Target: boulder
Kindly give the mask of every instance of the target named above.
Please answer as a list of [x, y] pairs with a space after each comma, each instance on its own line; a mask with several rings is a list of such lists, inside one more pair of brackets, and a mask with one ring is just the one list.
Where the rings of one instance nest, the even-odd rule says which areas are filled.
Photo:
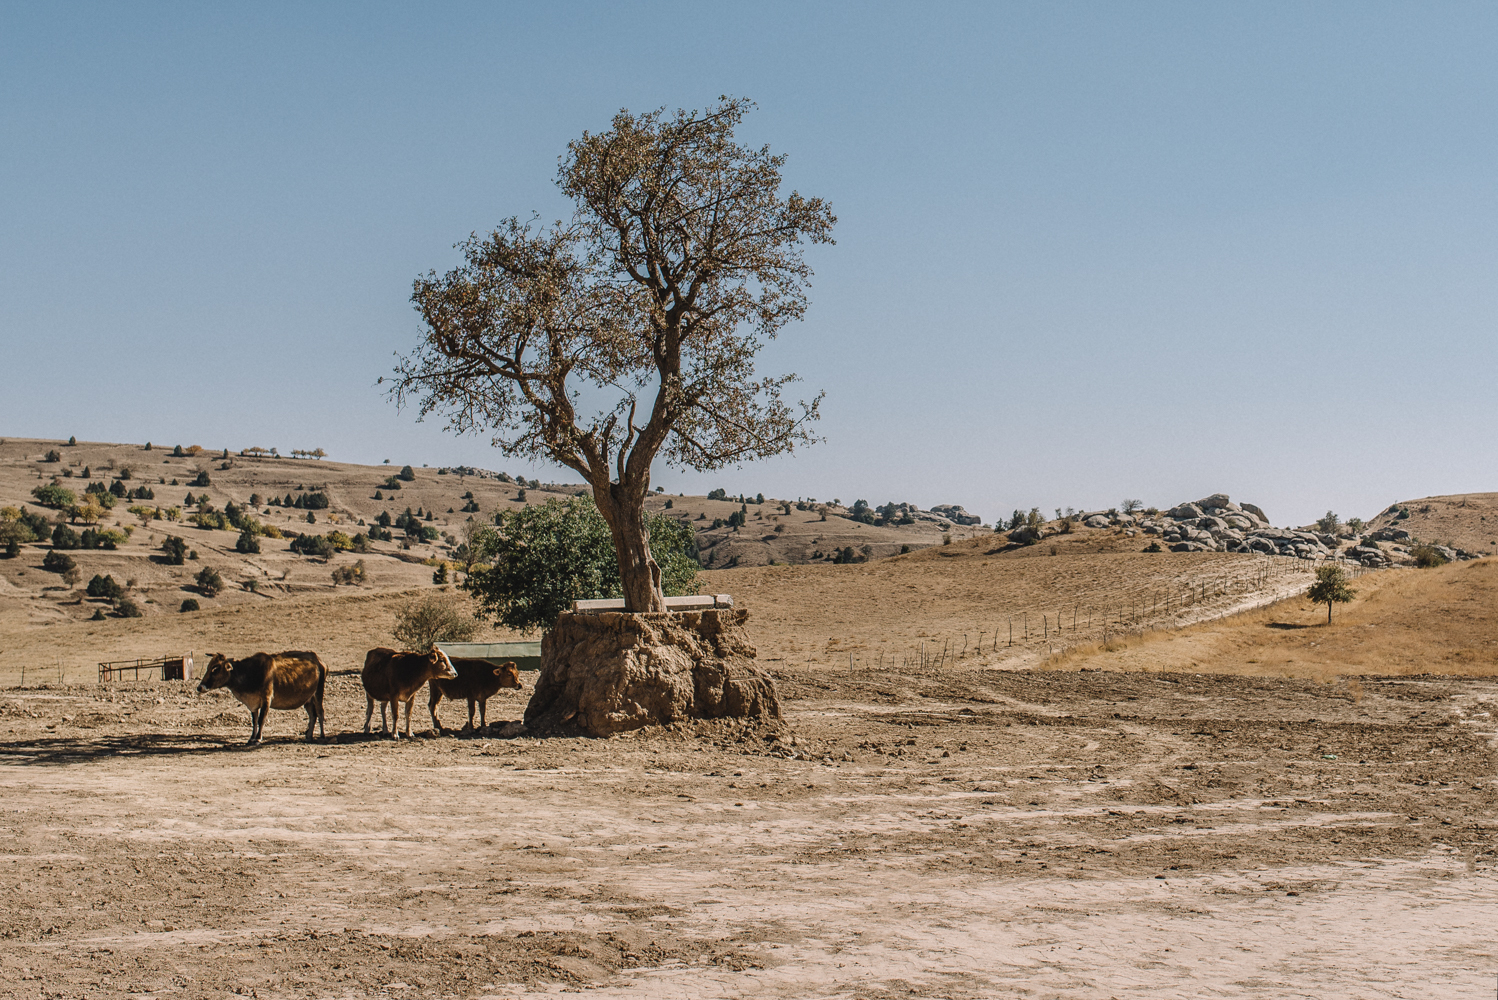
[[1262, 510], [1253, 504], [1244, 503], [1239, 505], [1244, 512], [1251, 514], [1257, 518], [1265, 525], [1269, 525], [1269, 520]]
[[1083, 523], [1086, 527], [1095, 529], [1109, 527], [1111, 522], [1106, 514], [1095, 514], [1086, 518]]
[[1197, 501], [1195, 505], [1204, 510], [1213, 509], [1229, 509], [1237, 505], [1232, 505], [1228, 495], [1224, 494], [1218, 493]]
[[1278, 554], [1279, 548], [1272, 539], [1256, 534], [1245, 539], [1244, 543], [1247, 550], [1271, 555]]
[[1367, 536], [1370, 541], [1386, 541], [1408, 543], [1413, 542], [1413, 537], [1409, 531], [1401, 528], [1386, 527], [1374, 532]]
[[969, 514], [962, 505], [940, 504], [931, 508], [931, 513], [936, 514], [960, 525], [979, 525], [983, 522], [980, 516]]
[[562, 614], [554, 627], [543, 636], [541, 670], [523, 720], [529, 731], [567, 729], [600, 736], [692, 719], [740, 718], [779, 719], [781, 714], [774, 680], [754, 663], [756, 653], [743, 626], [749, 613], [741, 609], [719, 609], [696, 612]]
[[1223, 519], [1229, 527], [1242, 531], [1249, 530], [1257, 526], [1254, 519], [1242, 513], [1228, 513]]
[[1203, 516], [1203, 512], [1199, 506], [1188, 503], [1179, 505], [1168, 511], [1166, 516], [1178, 521], [1183, 520], [1193, 520]]

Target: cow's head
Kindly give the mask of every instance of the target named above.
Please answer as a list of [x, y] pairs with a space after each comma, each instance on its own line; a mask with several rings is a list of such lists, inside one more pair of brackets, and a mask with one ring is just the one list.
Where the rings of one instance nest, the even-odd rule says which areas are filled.
[[436, 666], [433, 676], [440, 679], [456, 679], [458, 674], [447, 654], [438, 648], [434, 646], [430, 654], [435, 658]]
[[510, 661], [493, 668], [493, 672], [498, 681], [501, 688], [521, 688], [516, 662]]
[[214, 653], [211, 658], [196, 691], [201, 694], [209, 690], [223, 687], [228, 684], [234, 663], [221, 653]]

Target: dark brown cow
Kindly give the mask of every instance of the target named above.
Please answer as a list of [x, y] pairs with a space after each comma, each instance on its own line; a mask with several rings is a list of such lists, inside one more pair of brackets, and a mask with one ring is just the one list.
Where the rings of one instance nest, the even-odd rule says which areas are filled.
[[264, 723], [269, 709], [288, 710], [305, 708], [309, 719], [305, 737], [311, 741], [315, 727], [325, 739], [324, 694], [327, 668], [315, 652], [288, 651], [274, 654], [261, 653], [239, 660], [231, 660], [222, 654], [213, 654], [197, 690], [200, 694], [212, 689], [225, 688], [250, 711], [252, 730], [249, 746], [262, 742]]
[[486, 726], [486, 701], [502, 688], [521, 688], [517, 665], [513, 662], [506, 662], [497, 667], [482, 659], [458, 657], [450, 660], [457, 673], [456, 679], [432, 679], [429, 684], [429, 708], [435, 730], [439, 733], [445, 732], [435, 710], [444, 697], [454, 700], [466, 699], [468, 708], [468, 722], [464, 730], [472, 730], [476, 704], [478, 708], [481, 729]]
[[400, 652], [384, 647], [369, 650], [362, 673], [362, 679], [367, 698], [367, 711], [364, 732], [369, 734], [374, 704], [380, 702], [382, 717], [382, 731], [387, 730], [384, 722], [386, 705], [391, 705], [391, 721], [389, 730], [394, 738], [399, 738], [399, 706], [405, 704], [405, 736], [410, 737], [410, 714], [416, 692], [434, 678], [453, 679], [458, 676], [446, 654], [435, 648], [428, 653]]

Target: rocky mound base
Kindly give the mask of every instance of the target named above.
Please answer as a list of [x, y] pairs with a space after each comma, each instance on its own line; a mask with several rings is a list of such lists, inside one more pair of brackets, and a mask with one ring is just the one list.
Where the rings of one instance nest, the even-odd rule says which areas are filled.
[[748, 611], [723, 609], [698, 612], [563, 614], [542, 640], [542, 668], [525, 715], [525, 726], [532, 731], [567, 729], [600, 736], [692, 719], [752, 718], [777, 719], [782, 715], [773, 679], [753, 662], [756, 654], [744, 628]]

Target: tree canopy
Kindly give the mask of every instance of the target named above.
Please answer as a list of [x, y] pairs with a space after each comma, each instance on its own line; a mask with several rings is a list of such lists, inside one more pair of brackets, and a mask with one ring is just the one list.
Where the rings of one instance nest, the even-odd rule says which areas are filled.
[[1316, 579], [1309, 588], [1307, 596], [1314, 604], [1326, 603], [1328, 607], [1328, 625], [1332, 620], [1332, 604], [1337, 603], [1347, 603], [1353, 600], [1356, 591], [1348, 586], [1345, 572], [1339, 565], [1325, 564], [1317, 568]]
[[[489, 566], [474, 566], [464, 585], [478, 600], [480, 613], [509, 628], [525, 631], [548, 627], [575, 600], [621, 597], [622, 587], [609, 528], [589, 496], [581, 496], [500, 513], [498, 528], [475, 535], [479, 558]], [[663, 589], [670, 595], [694, 593], [698, 565], [695, 558], [695, 534], [691, 527], [663, 514], [649, 519], [648, 530], [652, 554], [661, 571]]]
[[392, 393], [397, 403], [445, 415], [449, 430], [487, 434], [505, 454], [558, 463], [583, 475], [613, 539], [626, 606], [634, 612], [663, 608], [661, 569], [651, 558], [643, 505], [656, 455], [679, 467], [703, 471], [786, 452], [811, 441], [820, 395], [793, 405], [781, 396], [795, 374], [759, 375], [754, 360], [766, 341], [806, 312], [811, 271], [802, 254], [805, 243], [830, 243], [835, 217], [823, 199], [780, 193], [784, 156], [738, 143], [733, 133], [752, 103], [726, 98], [704, 111], [617, 113], [609, 130], [575, 139], [562, 157], [556, 184], [575, 204], [571, 220], [547, 226], [511, 217], [488, 234], [460, 244], [466, 263], [442, 276], [433, 272], [415, 280], [412, 300], [424, 323], [423, 342], [397, 365]]

